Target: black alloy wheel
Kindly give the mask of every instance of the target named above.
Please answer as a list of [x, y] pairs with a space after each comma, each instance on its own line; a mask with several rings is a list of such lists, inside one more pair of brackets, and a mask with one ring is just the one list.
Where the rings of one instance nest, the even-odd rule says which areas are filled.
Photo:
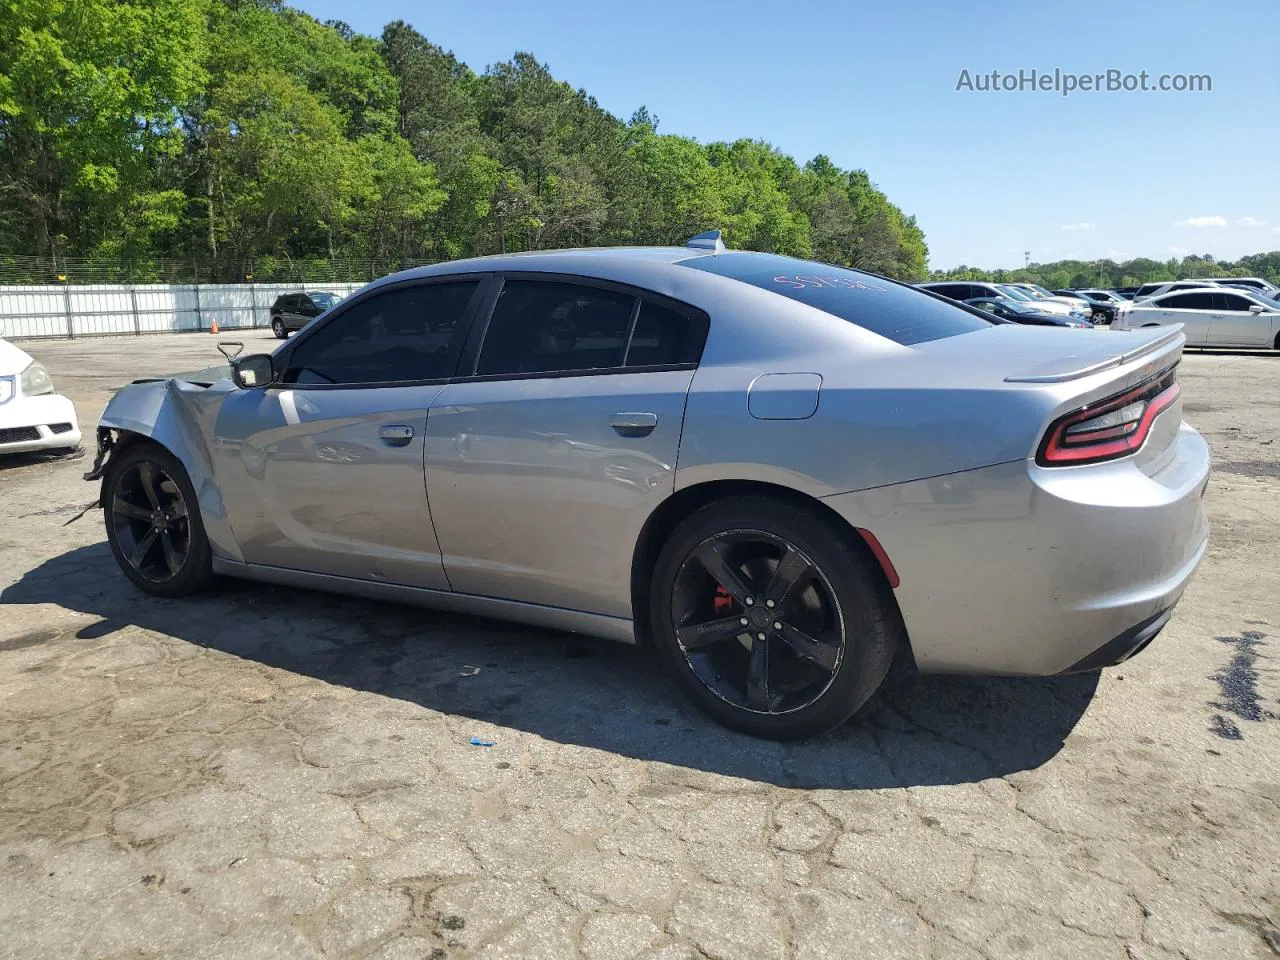
[[685, 692], [698, 706], [722, 724], [752, 735], [776, 739], [797, 739], [839, 726], [863, 706], [880, 686], [905, 635], [891, 588], [855, 531], [821, 508], [765, 495], [739, 495], [712, 502], [694, 511], [670, 533], [654, 565], [647, 606], [647, 623], [655, 645]]
[[703, 541], [683, 562], [672, 597], [671, 622], [679, 647], [689, 668], [710, 691], [733, 706], [759, 713], [780, 714], [808, 707], [828, 689], [844, 653], [844, 623], [834, 590], [811, 559], [786, 539], [758, 530], [734, 530], [716, 534]]
[[115, 485], [111, 508], [115, 539], [128, 563], [141, 577], [156, 584], [171, 580], [181, 572], [191, 546], [190, 512], [177, 482], [153, 462], [144, 460], [130, 464], [121, 473]]
[[198, 501], [183, 464], [171, 452], [147, 440], [127, 446], [109, 460], [103, 484], [102, 501], [109, 544], [122, 571], [140, 589], [155, 596], [176, 597], [196, 593], [208, 587], [214, 579], [211, 548], [200, 517]]

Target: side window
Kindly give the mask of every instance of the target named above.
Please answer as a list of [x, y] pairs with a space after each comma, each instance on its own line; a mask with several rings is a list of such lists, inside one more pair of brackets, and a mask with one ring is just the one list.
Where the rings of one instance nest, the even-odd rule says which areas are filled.
[[518, 279], [506, 281], [489, 323], [476, 367], [476, 375], [559, 373], [621, 367], [636, 297], [628, 294], [572, 283]]
[[1212, 295], [1214, 302], [1214, 310], [1248, 312], [1253, 302], [1239, 295], [1219, 293]]
[[928, 288], [932, 292], [938, 295], [952, 299], [964, 299], [963, 290], [955, 284], [940, 284]]
[[696, 363], [700, 360], [708, 329], [708, 319], [702, 314], [689, 315], [649, 301], [642, 301], [634, 330], [628, 346], [625, 362], [627, 367]]
[[452, 376], [459, 338], [465, 333], [461, 322], [478, 285], [476, 281], [408, 286], [372, 296], [351, 306], [301, 341], [291, 355], [282, 381], [301, 384], [366, 384], [434, 379]]
[[291, 294], [281, 296], [278, 305], [280, 310], [284, 312], [294, 312], [296, 309], [296, 296]]
[[1161, 298], [1158, 304], [1163, 309], [1182, 309], [1207, 311], [1213, 308], [1212, 299], [1213, 295], [1205, 293], [1184, 293]]

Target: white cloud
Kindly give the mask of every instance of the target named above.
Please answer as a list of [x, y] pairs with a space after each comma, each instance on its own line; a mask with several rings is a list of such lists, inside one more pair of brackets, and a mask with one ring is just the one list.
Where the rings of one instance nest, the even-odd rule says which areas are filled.
[[1175, 246], [1168, 248], [1170, 253], [1178, 258], [1185, 257], [1190, 251], [1186, 248], [1184, 248]]
[[1062, 230], [1072, 231], [1085, 230], [1089, 230], [1093, 229], [1093, 224], [1086, 222], [1080, 222], [1078, 223], [1066, 224], [1062, 226]]
[[1222, 228], [1227, 226], [1227, 218], [1220, 216], [1196, 216], [1174, 222], [1174, 226], [1179, 227], [1205, 228], [1210, 227]]
[[1246, 216], [1241, 218], [1237, 221], [1239, 225], [1246, 227], [1263, 227], [1267, 226], [1267, 221], [1250, 216]]

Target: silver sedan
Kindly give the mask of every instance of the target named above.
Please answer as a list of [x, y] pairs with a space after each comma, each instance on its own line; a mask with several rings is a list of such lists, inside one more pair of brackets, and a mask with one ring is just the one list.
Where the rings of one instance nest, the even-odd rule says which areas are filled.
[[721, 722], [756, 735], [788, 739], [841, 724], [873, 695], [895, 662], [927, 672], [1042, 675], [1098, 669], [1134, 654], [1161, 630], [1205, 552], [1209, 453], [1201, 436], [1181, 421], [1177, 328], [1083, 337], [1076, 331], [991, 324], [976, 312], [882, 277], [769, 254], [727, 251], [714, 232], [679, 248], [589, 249], [510, 255], [417, 268], [370, 284], [270, 354], [235, 358], [228, 375], [136, 382], [114, 396], [98, 425], [98, 477], [110, 546], [126, 576], [148, 594], [185, 597], [228, 575], [463, 611], [653, 646], [694, 701]]

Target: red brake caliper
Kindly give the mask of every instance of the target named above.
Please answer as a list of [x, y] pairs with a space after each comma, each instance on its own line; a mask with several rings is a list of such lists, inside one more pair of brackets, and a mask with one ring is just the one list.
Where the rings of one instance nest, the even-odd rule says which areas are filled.
[[717, 584], [713, 605], [715, 613], [722, 616], [728, 615], [731, 611], [734, 603], [733, 599], [726, 589], [721, 585]]

